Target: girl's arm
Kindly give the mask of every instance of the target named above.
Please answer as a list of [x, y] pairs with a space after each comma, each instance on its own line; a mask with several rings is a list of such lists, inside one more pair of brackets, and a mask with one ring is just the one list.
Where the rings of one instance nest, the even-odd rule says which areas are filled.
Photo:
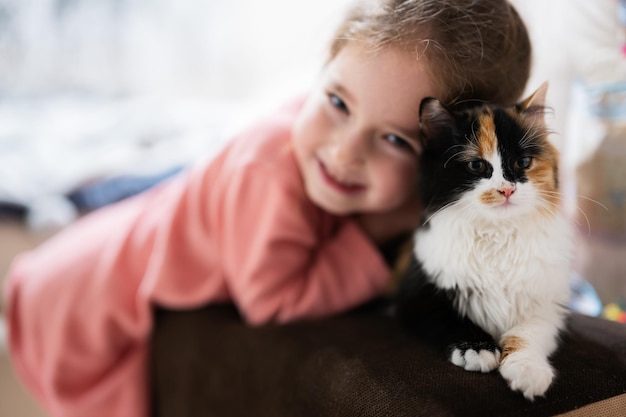
[[240, 311], [249, 323], [258, 324], [270, 321], [284, 322], [304, 318], [320, 317], [343, 311], [381, 294], [388, 283], [390, 273], [377, 249], [354, 222], [348, 219], [337, 219], [314, 207], [305, 197], [297, 172], [292, 176], [260, 169], [244, 171], [232, 178], [225, 196], [221, 214], [220, 247], [229, 290]]
[[[148, 338], [152, 325], [152, 304], [159, 291], [158, 281], [178, 281], [189, 290], [188, 303], [193, 301], [191, 293], [197, 292], [198, 274], [184, 274], [201, 266], [182, 267], [180, 276], [163, 276], [157, 267], [169, 238], [169, 225], [184, 212], [186, 193], [184, 177], [137, 197], [94, 213], [66, 229], [34, 251], [16, 259], [7, 280], [6, 297], [10, 355], [16, 372], [52, 417], [144, 417], [148, 415], [147, 373], [146, 366]], [[187, 242], [178, 242], [183, 252]], [[181, 257], [181, 263], [188, 261], [189, 257]]]
[[171, 182], [130, 200], [95, 213], [16, 261], [7, 281], [7, 311], [10, 351], [16, 371], [53, 417], [141, 417], [149, 415], [146, 360], [154, 304], [172, 308], [190, 308], [211, 302], [234, 301], [248, 322], [283, 321], [327, 315], [347, 309], [381, 293], [389, 274], [381, 257], [357, 227], [349, 221], [339, 222], [305, 204], [293, 178], [282, 178], [250, 171], [216, 184], [208, 170], [196, 169], [181, 175]]

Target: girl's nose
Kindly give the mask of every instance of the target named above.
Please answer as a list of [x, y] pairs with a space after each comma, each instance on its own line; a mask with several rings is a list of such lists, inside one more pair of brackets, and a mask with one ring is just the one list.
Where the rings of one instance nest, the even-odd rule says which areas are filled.
[[367, 149], [367, 140], [365, 134], [354, 131], [347, 132], [343, 132], [336, 137], [332, 147], [331, 153], [336, 163], [347, 166], [354, 166], [361, 165], [365, 162]]

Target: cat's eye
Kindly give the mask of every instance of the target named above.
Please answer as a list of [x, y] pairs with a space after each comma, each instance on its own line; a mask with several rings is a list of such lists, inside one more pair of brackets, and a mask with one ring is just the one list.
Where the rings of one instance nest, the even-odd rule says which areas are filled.
[[348, 107], [347, 106], [343, 100], [336, 95], [332, 93], [328, 93], [328, 98], [332, 106], [345, 113], [349, 113]]
[[477, 174], [481, 174], [485, 172], [487, 168], [485, 161], [481, 160], [472, 160], [467, 163], [467, 169], [471, 172]]
[[532, 161], [532, 157], [528, 156], [527, 156], [519, 158], [515, 162], [515, 168], [520, 169], [526, 169], [530, 167]]

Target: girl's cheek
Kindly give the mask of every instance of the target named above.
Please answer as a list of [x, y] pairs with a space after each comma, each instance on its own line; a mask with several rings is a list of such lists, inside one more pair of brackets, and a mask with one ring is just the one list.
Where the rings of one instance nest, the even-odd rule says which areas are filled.
[[415, 162], [410, 162], [403, 166], [402, 170], [399, 170], [398, 174], [400, 178], [401, 187], [407, 189], [409, 194], [414, 192], [418, 183], [418, 166], [417, 161], [413, 161]]

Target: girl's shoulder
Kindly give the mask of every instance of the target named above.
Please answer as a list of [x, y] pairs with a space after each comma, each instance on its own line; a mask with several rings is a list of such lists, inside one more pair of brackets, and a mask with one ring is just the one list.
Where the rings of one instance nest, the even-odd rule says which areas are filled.
[[235, 137], [224, 152], [222, 168], [227, 171], [244, 169], [279, 171], [298, 171], [291, 143], [293, 124], [298, 115], [303, 103], [303, 98], [298, 98], [281, 107], [276, 111], [254, 123]]

